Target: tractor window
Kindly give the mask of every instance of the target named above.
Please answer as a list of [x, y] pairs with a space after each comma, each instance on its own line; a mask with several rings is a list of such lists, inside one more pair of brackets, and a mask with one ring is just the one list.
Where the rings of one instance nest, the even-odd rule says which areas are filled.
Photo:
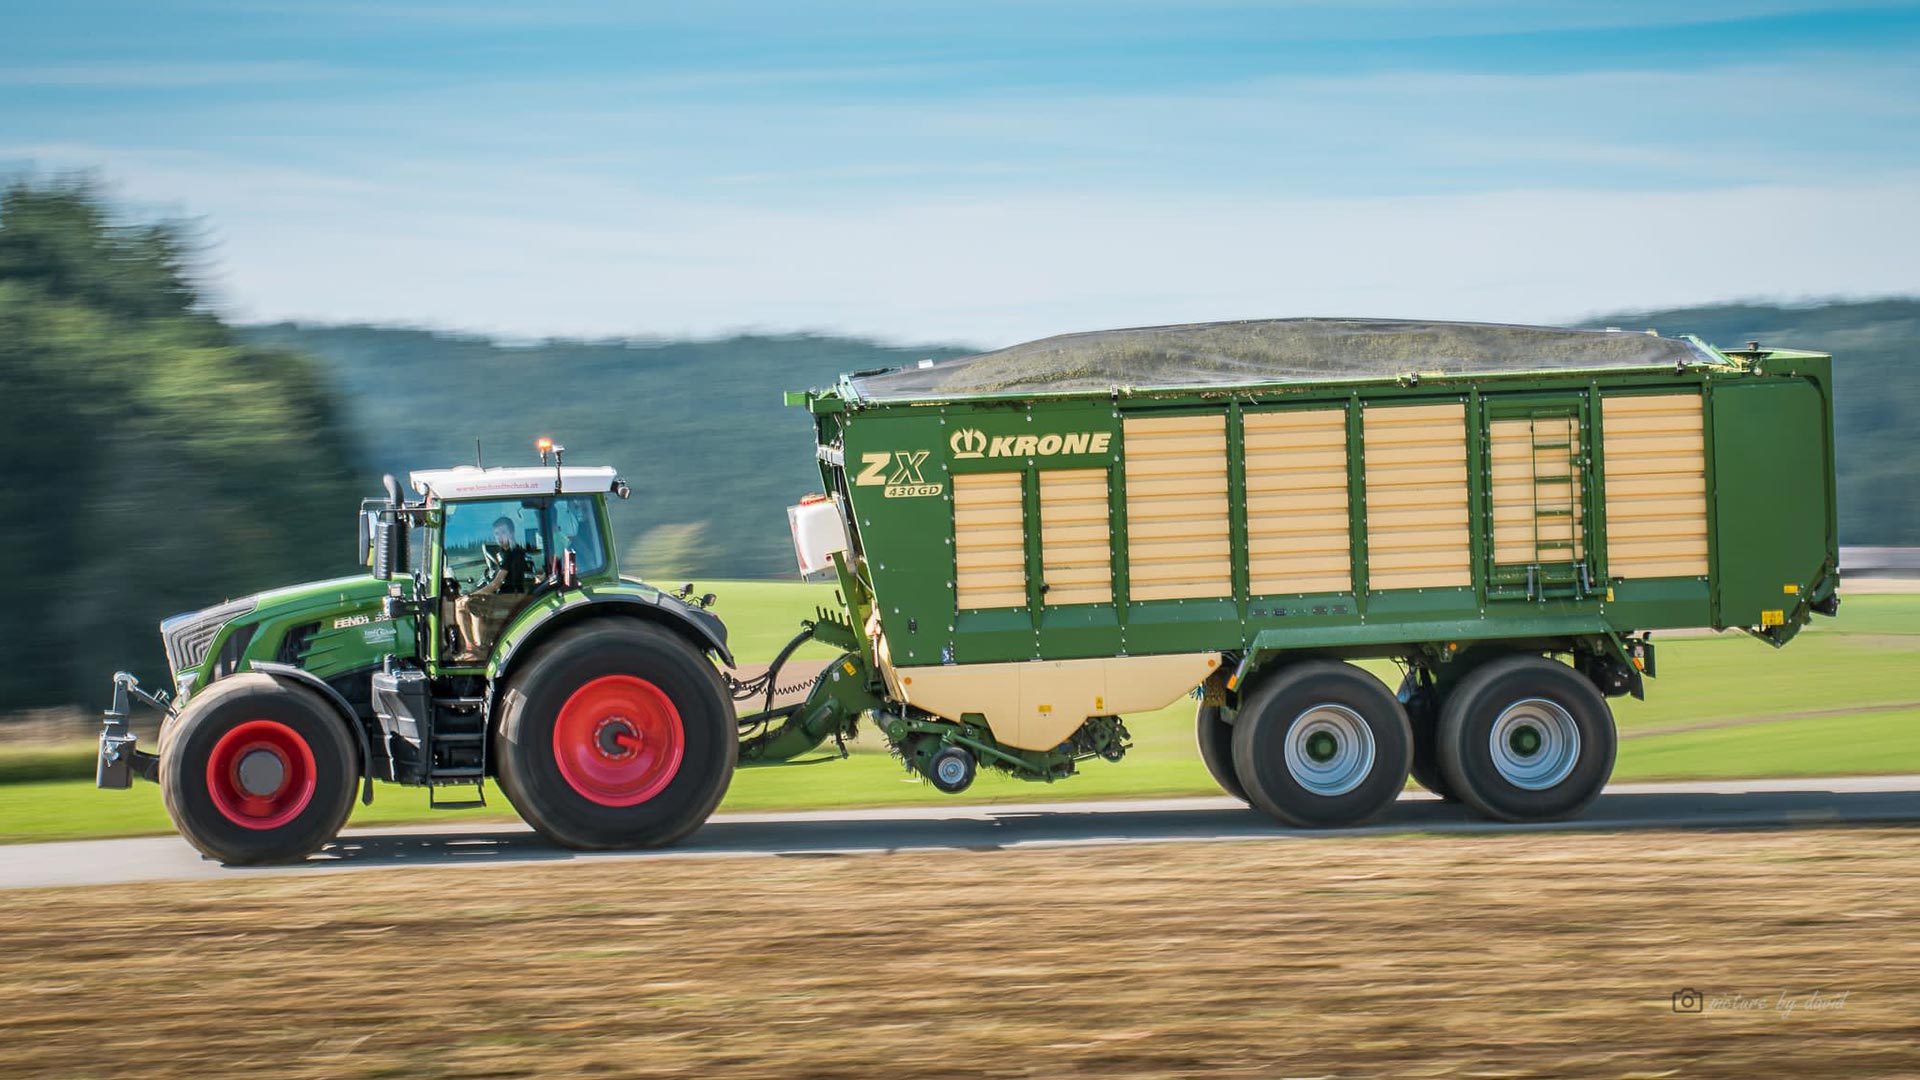
[[443, 529], [443, 586], [456, 632], [453, 660], [458, 663], [483, 662], [499, 632], [545, 580], [549, 568], [542, 517], [544, 498], [447, 503]]
[[555, 555], [571, 549], [575, 554], [578, 573], [584, 579], [605, 570], [607, 560], [594, 496], [569, 496], [553, 500], [553, 530]]
[[464, 594], [485, 588], [488, 592], [529, 593], [545, 578], [547, 560], [538, 499], [511, 499], [479, 502], [446, 504], [444, 531], [444, 576], [455, 580]]

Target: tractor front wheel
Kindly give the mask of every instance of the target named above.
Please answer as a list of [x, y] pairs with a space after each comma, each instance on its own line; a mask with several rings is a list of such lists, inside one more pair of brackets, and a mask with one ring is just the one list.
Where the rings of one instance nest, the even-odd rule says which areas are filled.
[[589, 624], [555, 636], [509, 683], [495, 736], [494, 755], [501, 789], [529, 824], [553, 842], [577, 849], [658, 846], [672, 843], [697, 829], [715, 809], [729, 785], [738, 752], [735, 716], [713, 665], [682, 639], [659, 627], [624, 619]]
[[171, 724], [161, 741], [159, 779], [166, 808], [181, 835], [205, 855], [232, 866], [299, 862], [334, 838], [349, 816], [358, 772], [356, 747], [343, 723], [316, 694], [255, 672], [222, 679], [195, 696]]

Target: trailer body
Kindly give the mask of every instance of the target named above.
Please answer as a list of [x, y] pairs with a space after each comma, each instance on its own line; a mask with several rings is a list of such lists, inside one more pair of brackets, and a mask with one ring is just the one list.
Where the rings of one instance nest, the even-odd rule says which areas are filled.
[[[1007, 747], [1053, 748], [1091, 717], [1162, 707], [1220, 674], [1230, 686], [1286, 656], [1407, 658], [1439, 667], [1497, 645], [1618, 659], [1636, 692], [1650, 656], [1644, 632], [1676, 628], [1739, 628], [1780, 645], [1836, 597], [1837, 575], [1830, 357], [1783, 350], [1720, 351], [1695, 340], [1615, 333], [1306, 320], [1156, 329], [1130, 354], [1126, 337], [854, 377], [803, 398], [814, 415], [823, 482], [845, 515], [850, 563], [872, 602], [866, 630], [890, 698], [951, 720], [982, 719]], [[1337, 369], [1275, 374], [1287, 364], [1154, 365], [1223, 334], [1270, 336], [1247, 351], [1336, 325], [1329, 352], [1364, 353], [1383, 326], [1397, 332], [1396, 356], [1335, 357]], [[1460, 330], [1499, 331], [1480, 355], [1461, 355]], [[1143, 365], [1157, 382], [1124, 379]]]

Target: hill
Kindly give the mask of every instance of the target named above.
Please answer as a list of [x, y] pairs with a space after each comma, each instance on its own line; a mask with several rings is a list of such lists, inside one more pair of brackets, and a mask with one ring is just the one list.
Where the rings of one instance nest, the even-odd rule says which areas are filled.
[[1616, 314], [1593, 320], [1588, 325], [1656, 329], [1665, 334], [1691, 333], [1721, 347], [1737, 347], [1752, 339], [1770, 345], [1828, 352], [1835, 356], [1835, 417], [1841, 540], [1848, 544], [1920, 546], [1920, 299], [1901, 298], [1795, 306], [1736, 304]]
[[[711, 341], [551, 341], [524, 345], [418, 330], [278, 324], [249, 327], [244, 336], [257, 347], [294, 350], [320, 359], [360, 445], [368, 494], [377, 493], [380, 473], [473, 462], [476, 437], [489, 464], [532, 463], [534, 439], [545, 434], [566, 446], [571, 463], [617, 465], [633, 487], [633, 498], [615, 505], [615, 526], [624, 543], [623, 568], [663, 580], [678, 577], [775, 577], [795, 574], [784, 507], [821, 487], [808, 415], [782, 405], [782, 391], [828, 384], [841, 373], [963, 354], [966, 349], [891, 347], [869, 341], [813, 335], [746, 335]], [[341, 511], [341, 536], [350, 530], [350, 511]]]

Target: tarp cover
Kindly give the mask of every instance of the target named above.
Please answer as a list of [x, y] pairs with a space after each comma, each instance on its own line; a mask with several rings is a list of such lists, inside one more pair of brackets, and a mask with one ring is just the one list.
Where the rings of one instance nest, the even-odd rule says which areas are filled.
[[867, 401], [906, 400], [998, 393], [1096, 391], [1125, 387], [1137, 390], [1239, 384], [1286, 383], [1512, 371], [1666, 366], [1715, 360], [1686, 341], [1636, 332], [1599, 331], [1481, 323], [1304, 318], [1191, 324], [1059, 335], [981, 354], [853, 379], [856, 392]]

